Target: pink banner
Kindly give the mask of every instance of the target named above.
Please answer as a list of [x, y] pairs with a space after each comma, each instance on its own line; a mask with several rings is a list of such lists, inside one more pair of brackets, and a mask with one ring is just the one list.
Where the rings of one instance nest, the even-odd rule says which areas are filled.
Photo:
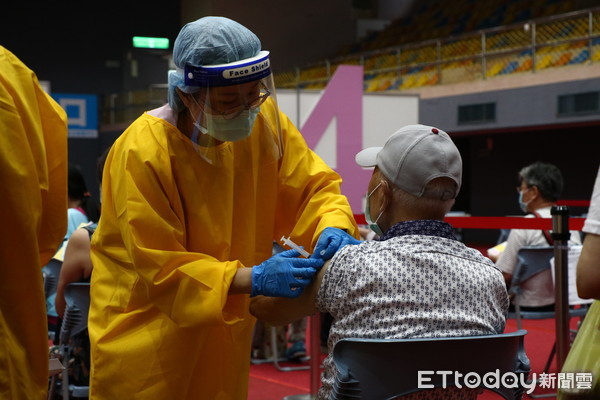
[[310, 148], [315, 149], [334, 117], [337, 123], [336, 140], [337, 144], [336, 151], [337, 166], [335, 169], [343, 179], [342, 193], [347, 196], [354, 213], [359, 214], [363, 212], [362, 201], [372, 172], [359, 167], [355, 162], [355, 155], [362, 149], [363, 125], [363, 110], [362, 106], [363, 86], [363, 66], [340, 65], [331, 79], [310, 116], [302, 127], [301, 131]]

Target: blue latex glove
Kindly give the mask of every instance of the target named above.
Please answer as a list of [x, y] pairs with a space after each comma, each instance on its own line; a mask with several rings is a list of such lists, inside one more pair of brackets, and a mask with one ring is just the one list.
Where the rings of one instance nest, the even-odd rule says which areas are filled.
[[311, 258], [326, 260], [331, 259], [336, 252], [348, 244], [354, 245], [362, 243], [361, 242], [339, 228], [328, 227], [324, 229], [319, 238]]
[[298, 258], [300, 254], [295, 250], [288, 250], [272, 257], [252, 269], [252, 284], [251, 297], [258, 295], [274, 297], [283, 297], [294, 298], [300, 296], [304, 287], [311, 283], [312, 279], [316, 272], [324, 264], [323, 260], [317, 259], [312, 259]]

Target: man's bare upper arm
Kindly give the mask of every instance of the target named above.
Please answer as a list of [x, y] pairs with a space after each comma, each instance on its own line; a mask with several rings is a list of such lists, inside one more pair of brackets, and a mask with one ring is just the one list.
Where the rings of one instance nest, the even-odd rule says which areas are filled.
[[293, 299], [258, 296], [252, 299], [250, 307], [250, 312], [258, 319], [274, 325], [284, 325], [297, 320], [305, 316], [312, 315], [317, 311], [316, 306], [316, 297], [326, 270], [329, 264], [328, 260], [323, 267], [318, 271], [313, 282], [305, 288], [302, 294], [298, 297]]
[[600, 268], [597, 261], [600, 259], [600, 235], [589, 233], [586, 235], [582, 251], [577, 265], [576, 276], [576, 282], [579, 296], [583, 298], [591, 298], [600, 299]]

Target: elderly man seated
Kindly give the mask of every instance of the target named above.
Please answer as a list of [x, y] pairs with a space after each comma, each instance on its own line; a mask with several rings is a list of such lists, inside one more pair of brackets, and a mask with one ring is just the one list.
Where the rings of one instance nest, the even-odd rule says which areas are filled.
[[[503, 333], [509, 301], [502, 274], [490, 260], [477, 251], [467, 247], [455, 238], [452, 226], [442, 221], [453, 205], [461, 184], [462, 164], [460, 153], [448, 135], [440, 129], [422, 125], [411, 125], [401, 129], [391, 136], [383, 147], [365, 149], [356, 155], [356, 162], [363, 167], [375, 167], [368, 188], [365, 215], [372, 229], [380, 235], [380, 240], [345, 246], [319, 271], [314, 283], [306, 288], [301, 296], [295, 299], [256, 297], [251, 304], [251, 312], [258, 318], [274, 324], [284, 324], [318, 311], [331, 313], [333, 320], [328, 343], [330, 353], [336, 341], [348, 337], [373, 338], [406, 338], [481, 335]], [[330, 355], [325, 361], [319, 399], [328, 398], [333, 384], [335, 369]], [[440, 393], [422, 392], [410, 396], [418, 398], [473, 398], [476, 391], [464, 392], [456, 389], [440, 397]]]

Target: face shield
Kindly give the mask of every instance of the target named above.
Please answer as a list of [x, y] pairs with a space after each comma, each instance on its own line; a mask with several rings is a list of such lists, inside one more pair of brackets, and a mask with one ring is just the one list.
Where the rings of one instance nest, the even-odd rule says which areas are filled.
[[183, 71], [186, 86], [199, 88], [197, 92], [187, 95], [192, 98], [187, 110], [194, 126], [191, 138], [201, 156], [210, 164], [218, 164], [223, 148], [230, 147], [232, 152], [241, 151], [247, 152], [250, 148], [262, 163], [275, 161], [282, 156], [282, 142], [278, 109], [268, 51], [261, 51], [258, 56], [226, 64], [202, 66], [186, 65]]

